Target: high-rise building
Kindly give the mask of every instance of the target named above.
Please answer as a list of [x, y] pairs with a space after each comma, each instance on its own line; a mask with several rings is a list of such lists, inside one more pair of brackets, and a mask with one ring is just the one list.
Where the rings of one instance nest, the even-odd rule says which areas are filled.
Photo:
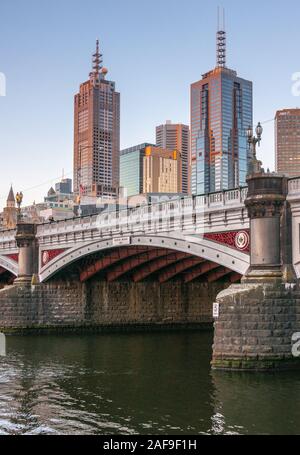
[[139, 194], [156, 193], [182, 193], [182, 160], [180, 154], [175, 150], [171, 151], [151, 144], [144, 143], [121, 151], [120, 156], [120, 180], [121, 186], [125, 188], [128, 196], [134, 196]]
[[284, 109], [276, 112], [275, 121], [275, 142], [276, 164], [276, 172], [283, 174], [289, 177], [300, 176], [300, 109]]
[[146, 143], [125, 149], [120, 152], [120, 186], [126, 189], [128, 196], [134, 196], [143, 193], [143, 159], [145, 155], [146, 149], [149, 145], [155, 147], [153, 144]]
[[98, 197], [116, 195], [119, 184], [119, 163], [120, 141], [120, 94], [115, 91], [115, 83], [106, 79], [107, 69], [102, 66], [102, 55], [99, 50], [99, 42], [97, 41], [95, 54], [93, 56], [93, 68], [89, 80], [80, 85], [79, 93], [75, 95], [74, 143], [74, 192], [81, 195]]
[[148, 146], [145, 151], [145, 155], [143, 159], [143, 193], [182, 193], [182, 160], [180, 155], [176, 150], [171, 151], [158, 147], [154, 147]]
[[250, 149], [247, 142], [246, 130], [253, 122], [252, 82], [238, 77], [236, 72], [226, 67], [226, 32], [220, 29], [217, 33], [217, 64], [215, 69], [203, 75], [201, 80], [191, 85], [191, 144], [192, 166], [192, 180], [191, 184], [193, 194], [201, 194], [224, 190], [245, 185], [248, 169], [252, 158]]
[[55, 184], [55, 192], [59, 194], [70, 195], [72, 194], [72, 179], [66, 178], [62, 178], [61, 181]]
[[182, 192], [186, 194], [190, 194], [190, 166], [189, 143], [189, 126], [182, 124], [174, 124], [170, 121], [167, 121], [165, 124], [161, 125], [156, 128], [156, 146], [170, 150], [176, 150], [181, 155], [182, 163]]

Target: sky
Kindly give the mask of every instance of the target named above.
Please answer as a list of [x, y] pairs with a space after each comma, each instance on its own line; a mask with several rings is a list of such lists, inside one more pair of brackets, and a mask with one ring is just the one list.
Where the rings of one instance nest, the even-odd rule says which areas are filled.
[[155, 142], [155, 127], [167, 120], [189, 124], [190, 83], [201, 79], [201, 75], [215, 66], [215, 37], [217, 25], [217, 5], [223, 6], [226, 11], [227, 51], [227, 66], [237, 71], [239, 76], [254, 81], [254, 122], [265, 122], [263, 140], [258, 154], [266, 168], [274, 169], [274, 116], [277, 109], [300, 106], [300, 99], [292, 91], [292, 75], [300, 71], [299, 45], [300, 41], [300, 1], [288, 0], [283, 3], [272, 0], [252, 0], [251, 5], [235, 0], [212, 1], [192, 0], [110, 0], [0, 0], [0, 72], [6, 77], [6, 96], [0, 96], [0, 207], [4, 206], [11, 183], [16, 191], [24, 191], [24, 204], [42, 201], [47, 190], [63, 175], [72, 178], [73, 154], [73, 98], [81, 83], [87, 80], [91, 67], [91, 55], [95, 48], [95, 40], [99, 38], [104, 58], [104, 65], [109, 69], [108, 78], [115, 81], [117, 90], [121, 92], [121, 149], [144, 142]]

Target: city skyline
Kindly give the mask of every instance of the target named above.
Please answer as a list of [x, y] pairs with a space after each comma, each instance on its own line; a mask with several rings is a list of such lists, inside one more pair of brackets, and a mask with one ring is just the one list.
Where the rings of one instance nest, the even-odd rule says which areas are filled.
[[[3, 167], [5, 176], [0, 183], [0, 207], [4, 206], [11, 182], [16, 190], [23, 190], [25, 204], [40, 200], [52, 184], [59, 179], [60, 171], [64, 167], [66, 176], [72, 176], [72, 132], [73, 128], [72, 97], [81, 81], [86, 77], [87, 59], [93, 50], [95, 39], [99, 38], [104, 51], [111, 79], [116, 81], [122, 96], [121, 131], [121, 149], [142, 142], [155, 143], [155, 127], [169, 119], [176, 123], [189, 123], [189, 86], [214, 65], [217, 1], [206, 6], [190, 0], [186, 23], [181, 38], [170, 39], [169, 34], [176, 24], [180, 24], [181, 15], [173, 12], [173, 23], [164, 27], [154, 39], [146, 33], [141, 33], [139, 44], [131, 27], [146, 15], [149, 25], [157, 21], [153, 9], [146, 5], [142, 12], [137, 9], [137, 2], [131, 1], [125, 9], [120, 5], [114, 29], [109, 21], [113, 13], [111, 8], [92, 1], [87, 3], [103, 13], [101, 26], [94, 17], [85, 29], [82, 37], [77, 36], [72, 23], [80, 13], [84, 14], [83, 8], [76, 1], [77, 9], [71, 9], [67, 1], [63, 4], [59, 20], [55, 8], [47, 5], [43, 11], [38, 6], [31, 17], [20, 1], [16, 15], [15, 29], [9, 29], [5, 22], [0, 34], [1, 42], [10, 44], [1, 46], [0, 70], [7, 76], [7, 95], [0, 98], [0, 149], [5, 157]], [[260, 7], [260, 16], [256, 20], [255, 35], [251, 34], [253, 27], [251, 23], [243, 25], [241, 13], [234, 8], [234, 1], [223, 1], [227, 16], [228, 52], [228, 66], [236, 69], [240, 76], [254, 81], [254, 122], [274, 119], [276, 110], [299, 105], [300, 101], [292, 95], [292, 74], [300, 70], [300, 64], [292, 57], [295, 40], [297, 19], [300, 14], [300, 8], [295, 1], [289, 1], [291, 8], [281, 14], [280, 21], [276, 16], [279, 7], [268, 2]], [[259, 155], [265, 166], [274, 169], [274, 121], [263, 125], [265, 130]], [[288, 37], [283, 38], [275, 35], [271, 50], [267, 52], [270, 45], [264, 37], [270, 26], [279, 30], [289, 27]], [[281, 54], [280, 67], [274, 57], [275, 49], [279, 54], [289, 42], [290, 53]], [[4, 19], [12, 14], [12, 6], [4, 2], [2, 12]], [[161, 25], [167, 13], [168, 1], [162, 7]], [[37, 20], [47, 15], [47, 23], [42, 29]], [[203, 11], [202, 16], [196, 28], [195, 12]], [[155, 67], [152, 71], [144, 71], [146, 61]], [[22, 56], [16, 61], [20, 46], [22, 42]], [[19, 119], [18, 134], [13, 134]], [[205, 45], [201, 39], [203, 32], [206, 36]], [[52, 29], [55, 23], [56, 27], [55, 36]], [[175, 63], [174, 56], [181, 56]], [[57, 97], [61, 102], [58, 109]], [[197, 59], [191, 57], [197, 52]], [[32, 6], [38, 3], [31, 1]]]

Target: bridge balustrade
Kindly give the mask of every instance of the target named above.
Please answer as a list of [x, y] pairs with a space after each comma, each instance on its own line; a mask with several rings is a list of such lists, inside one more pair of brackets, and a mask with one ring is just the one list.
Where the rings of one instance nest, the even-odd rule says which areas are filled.
[[[184, 229], [188, 231], [203, 229], [214, 211], [224, 210], [224, 207], [228, 207], [227, 215], [230, 219], [230, 208], [242, 206], [247, 194], [247, 187], [222, 192], [189, 197], [183, 197], [168, 201], [159, 202], [148, 205], [143, 205], [138, 207], [121, 209], [115, 212], [107, 212], [84, 217], [58, 221], [53, 223], [45, 223], [37, 226], [37, 237], [39, 242], [46, 243], [81, 241], [90, 237], [95, 238], [98, 232], [98, 237], [108, 237], [112, 235], [140, 232], [150, 233], [178, 231]], [[0, 248], [4, 249], [9, 245], [15, 245], [15, 230], [0, 231]], [[290, 192], [300, 192], [300, 178], [290, 180], [289, 185]]]
[[300, 192], [300, 178], [293, 178], [295, 179], [290, 179], [288, 183], [288, 188], [289, 194], [298, 193]]

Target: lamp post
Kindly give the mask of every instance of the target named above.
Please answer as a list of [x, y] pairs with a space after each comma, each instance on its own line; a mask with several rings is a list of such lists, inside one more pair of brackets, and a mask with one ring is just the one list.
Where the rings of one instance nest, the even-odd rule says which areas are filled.
[[250, 146], [252, 153], [253, 159], [252, 157], [252, 162], [251, 166], [250, 173], [261, 173], [262, 171], [262, 162], [258, 160], [257, 161], [256, 149], [256, 145], [260, 146], [261, 139], [262, 137], [263, 129], [260, 122], [259, 122], [256, 128], [255, 133], [256, 131], [256, 136], [253, 135], [253, 130], [252, 126], [249, 126], [246, 133], [247, 135], [248, 143]]
[[17, 222], [18, 224], [21, 220], [21, 206], [23, 199], [23, 194], [21, 191], [19, 194], [19, 191], [16, 195], [17, 209]]

